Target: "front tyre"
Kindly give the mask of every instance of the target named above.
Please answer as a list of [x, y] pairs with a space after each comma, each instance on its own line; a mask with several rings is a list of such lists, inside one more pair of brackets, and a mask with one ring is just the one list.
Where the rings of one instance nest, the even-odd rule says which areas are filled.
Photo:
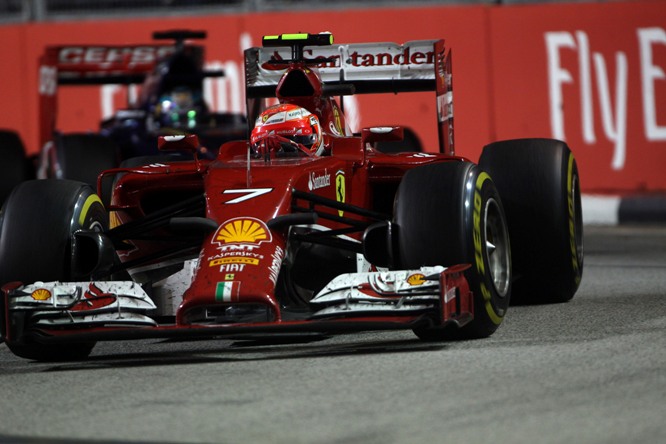
[[511, 292], [511, 261], [509, 237], [501, 199], [490, 176], [470, 162], [452, 161], [419, 167], [409, 171], [405, 174], [396, 194], [394, 217], [398, 230], [398, 267], [408, 269], [429, 265], [449, 266], [467, 263], [473, 266], [464, 272], [474, 296], [474, 319], [460, 329], [452, 329], [428, 326], [414, 331], [423, 340], [434, 340], [480, 338], [490, 336], [501, 324], [508, 308]]
[[573, 297], [581, 282], [583, 267], [583, 231], [580, 180], [575, 159], [570, 149], [564, 142], [550, 139], [519, 139], [492, 143], [484, 148], [478, 164], [492, 176], [502, 198], [507, 218], [511, 240], [514, 277], [512, 303], [532, 304], [566, 302]]
[[[0, 285], [13, 281], [28, 283], [39, 281], [67, 281], [73, 279], [72, 236], [78, 230], [94, 230], [101, 231], [108, 228], [108, 215], [101, 202], [90, 186], [80, 182], [52, 179], [23, 182], [14, 189], [5, 203], [0, 214]], [[79, 359], [89, 356], [95, 342], [44, 345], [29, 339], [7, 342], [8, 348], [18, 356], [30, 359], [47, 361]]]

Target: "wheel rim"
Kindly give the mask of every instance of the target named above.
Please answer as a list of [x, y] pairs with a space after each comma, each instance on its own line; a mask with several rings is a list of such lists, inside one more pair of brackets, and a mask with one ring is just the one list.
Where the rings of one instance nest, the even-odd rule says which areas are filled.
[[491, 198], [487, 202], [485, 208], [485, 238], [486, 246], [485, 250], [486, 260], [489, 266], [490, 275], [497, 294], [501, 297], [505, 297], [508, 292], [511, 278], [510, 257], [510, 250], [508, 232], [505, 221], [499, 206], [496, 200]]

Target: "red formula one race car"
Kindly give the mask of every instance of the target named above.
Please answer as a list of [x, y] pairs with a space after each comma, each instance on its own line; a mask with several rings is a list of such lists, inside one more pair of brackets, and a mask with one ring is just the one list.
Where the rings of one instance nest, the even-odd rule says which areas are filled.
[[[450, 55], [442, 40], [334, 45], [330, 34], [295, 34], [264, 37], [263, 46], [245, 51], [246, 87], [251, 131], [250, 140], [224, 143], [215, 159], [167, 162], [107, 171], [100, 176], [98, 190], [106, 179], [114, 183], [110, 206], [106, 209], [90, 186], [69, 180], [32, 180], [17, 187], [6, 202], [0, 221], [1, 330], [4, 341], [15, 354], [32, 359], [78, 359], [88, 355], [96, 341], [138, 338], [223, 337], [304, 332], [330, 333], [382, 329], [411, 329], [423, 340], [488, 337], [502, 324], [512, 296], [533, 303], [570, 300], [576, 291], [582, 275], [582, 225], [578, 171], [570, 149], [560, 141], [541, 139], [503, 141], [486, 146], [478, 164], [454, 154]], [[350, 133], [338, 97], [351, 94], [433, 91], [438, 105], [439, 153], [381, 153], [373, 147], [380, 142], [402, 138], [401, 127], [365, 128], [359, 136]], [[200, 149], [196, 135], [160, 137], [159, 150], [195, 153]]]

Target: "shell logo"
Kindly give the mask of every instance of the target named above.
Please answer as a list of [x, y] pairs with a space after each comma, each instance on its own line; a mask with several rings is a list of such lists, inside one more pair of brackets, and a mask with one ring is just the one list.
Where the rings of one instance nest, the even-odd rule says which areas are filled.
[[260, 220], [252, 218], [236, 218], [228, 221], [219, 228], [213, 242], [225, 244], [238, 244], [243, 243], [258, 244], [262, 242], [272, 240], [271, 235], [265, 224]]
[[416, 273], [418, 274], [413, 274], [408, 277], [406, 281], [407, 281], [407, 283], [413, 286], [421, 285], [425, 283], [426, 280], [424, 275], [420, 273]]
[[50, 299], [52, 295], [50, 291], [46, 289], [42, 288], [36, 290], [31, 293], [31, 297], [36, 300], [40, 301], [44, 301]]

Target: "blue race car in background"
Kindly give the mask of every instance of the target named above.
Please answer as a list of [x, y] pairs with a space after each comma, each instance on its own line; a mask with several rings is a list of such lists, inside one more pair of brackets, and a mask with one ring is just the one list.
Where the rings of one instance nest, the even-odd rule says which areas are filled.
[[[204, 78], [224, 76], [221, 70], [210, 71], [204, 70], [204, 47], [185, 42], [194, 39], [204, 39], [206, 35], [205, 31], [172, 30], [153, 33], [155, 40], [174, 40], [173, 44], [109, 46], [91, 46], [73, 45], [48, 47], [40, 63], [40, 76], [52, 79], [41, 83], [52, 87], [40, 89], [41, 135], [42, 148], [38, 162], [37, 177], [81, 180], [96, 187], [97, 174], [104, 170], [117, 167], [122, 163], [133, 166], [141, 164], [149, 155], [154, 162], [157, 153], [157, 138], [162, 135], [197, 134], [202, 146], [199, 156], [213, 158], [218, 147], [226, 141], [247, 138], [247, 120], [243, 114], [213, 112], [204, 99]], [[117, 110], [113, 116], [101, 122], [99, 133], [64, 133], [57, 130], [56, 119], [58, 85], [102, 85], [106, 84], [141, 85], [136, 100], [125, 109]]]

